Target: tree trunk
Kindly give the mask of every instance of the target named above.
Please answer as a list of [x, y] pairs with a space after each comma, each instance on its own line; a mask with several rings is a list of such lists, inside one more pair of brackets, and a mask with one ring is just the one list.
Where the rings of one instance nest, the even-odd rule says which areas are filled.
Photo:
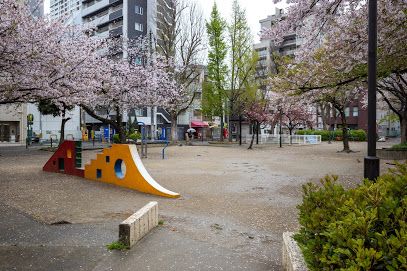
[[122, 120], [122, 116], [119, 108], [116, 108], [116, 121], [115, 130], [116, 128], [118, 135], [119, 133], [119, 139], [121, 144], [126, 144], [126, 132], [123, 126]]
[[403, 144], [407, 142], [407, 112], [405, 112], [402, 117], [399, 117], [400, 122], [401, 136], [401, 144]]
[[321, 104], [320, 106], [320, 110], [322, 122], [323, 129], [325, 130], [329, 130], [329, 120], [331, 115], [330, 106], [329, 104]]
[[343, 148], [344, 153], [345, 152], [351, 152], [349, 144], [348, 126], [347, 125], [345, 112], [342, 110], [340, 110], [342, 129], [342, 134], [343, 132], [342, 138], [344, 150]]
[[239, 145], [242, 145], [242, 117], [240, 114], [239, 119]]
[[260, 124], [257, 120], [256, 123], [256, 145], [260, 144], [259, 143], [259, 138]]
[[252, 149], [254, 141], [255, 135], [255, 134], [253, 131], [250, 144], [248, 148], [248, 149]]
[[229, 114], [228, 119], [228, 138], [229, 142], [232, 142], [232, 128], [231, 121], [231, 117]]
[[290, 145], [292, 145], [292, 135], [293, 127], [289, 128], [291, 127], [287, 128], [289, 129], [290, 141]]
[[64, 113], [62, 119], [61, 124], [61, 128], [60, 126], [61, 131], [59, 143], [59, 147], [63, 142], [65, 137], [65, 126], [66, 122], [70, 120], [72, 118], [65, 118], [65, 114]]
[[177, 119], [177, 115], [174, 113], [172, 113], [171, 116], [171, 140], [174, 144], [175, 143], [178, 141], [178, 133], [177, 128], [178, 130]]
[[65, 108], [62, 112], [61, 118], [62, 117], [60, 130], [60, 134], [59, 147], [62, 144], [65, 139], [65, 126], [66, 122], [70, 120], [72, 118], [65, 118], [66, 116], [66, 111]]

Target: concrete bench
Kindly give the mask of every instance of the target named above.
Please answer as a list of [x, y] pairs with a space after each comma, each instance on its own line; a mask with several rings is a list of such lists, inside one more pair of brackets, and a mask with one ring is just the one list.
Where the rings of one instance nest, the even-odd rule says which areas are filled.
[[119, 241], [126, 245], [130, 247], [137, 243], [137, 241], [141, 239], [152, 229], [158, 225], [158, 202], [150, 202], [142, 208], [128, 218], [119, 225]]

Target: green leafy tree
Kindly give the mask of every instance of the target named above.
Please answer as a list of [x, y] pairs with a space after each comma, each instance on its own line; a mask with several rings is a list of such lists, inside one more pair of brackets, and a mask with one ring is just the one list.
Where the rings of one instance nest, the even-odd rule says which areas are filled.
[[[225, 89], [226, 79], [228, 68], [225, 60], [228, 52], [225, 37], [225, 33], [227, 26], [226, 22], [220, 15], [216, 3], [213, 4], [210, 21], [206, 23], [206, 27], [209, 41], [208, 64], [208, 74], [207, 81], [204, 85], [203, 90], [203, 113], [209, 117], [220, 116], [221, 122], [221, 130], [223, 132], [224, 122], [224, 107], [226, 96]], [[221, 141], [223, 141], [223, 133], [221, 132]]]
[[[231, 116], [241, 116], [243, 113], [243, 109], [241, 99], [244, 94], [246, 89], [252, 88], [255, 84], [255, 76], [258, 57], [252, 46], [253, 42], [252, 37], [246, 16], [246, 11], [241, 8], [237, 0], [235, 0], [232, 5], [232, 20], [229, 26], [229, 37], [231, 46], [230, 51], [230, 59], [229, 88], [228, 94], [229, 120]], [[229, 131], [229, 139], [231, 142], [232, 136], [231, 131]], [[231, 129], [231, 125], [227, 126]]]

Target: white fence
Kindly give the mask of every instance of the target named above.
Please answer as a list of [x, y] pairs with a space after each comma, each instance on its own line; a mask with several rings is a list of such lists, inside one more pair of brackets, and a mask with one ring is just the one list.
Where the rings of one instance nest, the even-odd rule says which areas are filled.
[[[289, 144], [310, 145], [320, 144], [321, 142], [321, 135], [291, 135], [293, 136], [287, 135], [281, 135], [282, 144]], [[280, 135], [264, 134], [262, 135], [261, 136], [261, 141], [258, 143], [265, 144], [279, 144], [280, 140]]]

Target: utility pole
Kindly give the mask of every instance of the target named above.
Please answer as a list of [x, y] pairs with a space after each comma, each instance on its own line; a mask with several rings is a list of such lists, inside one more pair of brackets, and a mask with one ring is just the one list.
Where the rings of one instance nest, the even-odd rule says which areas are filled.
[[375, 181], [380, 174], [380, 160], [376, 156], [376, 103], [377, 77], [377, 0], [369, 0], [369, 10], [368, 43], [368, 153], [364, 160], [364, 177]]

